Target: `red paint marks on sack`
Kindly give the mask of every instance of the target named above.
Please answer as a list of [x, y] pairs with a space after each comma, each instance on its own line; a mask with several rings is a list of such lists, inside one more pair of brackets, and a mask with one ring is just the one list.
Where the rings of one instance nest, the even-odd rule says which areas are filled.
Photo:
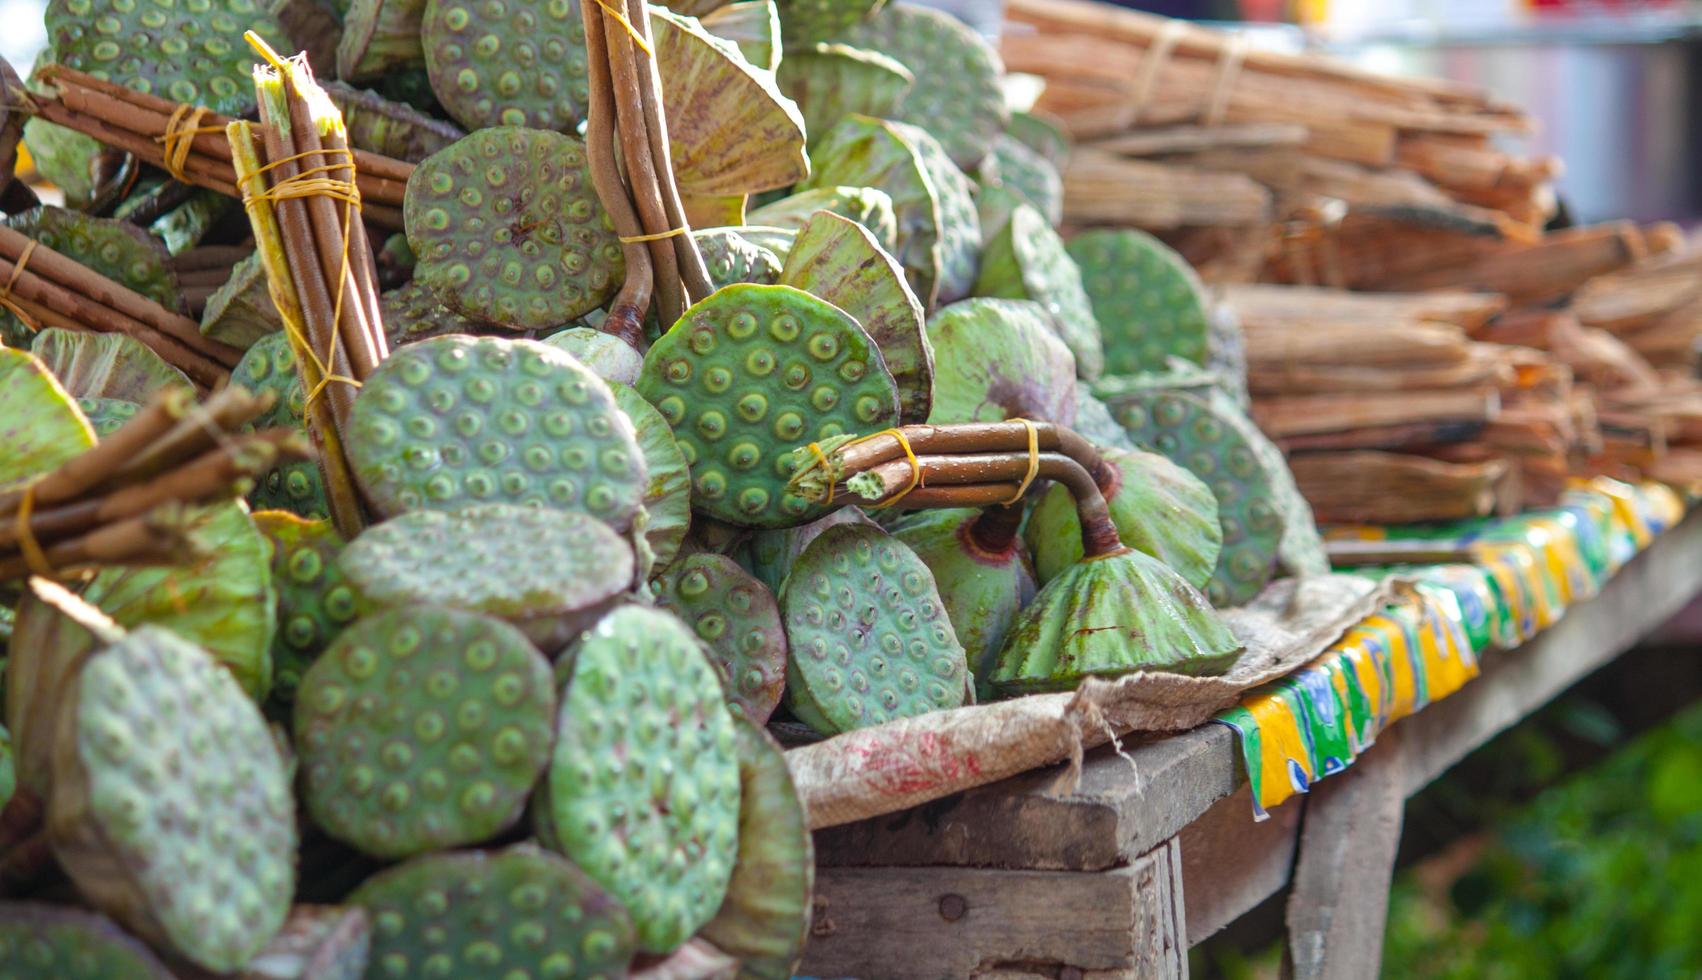
[[861, 775], [882, 793], [895, 796], [931, 791], [943, 786], [950, 786], [981, 775], [981, 765], [974, 751], [956, 752], [951, 742], [934, 732], [899, 738], [889, 738], [871, 733], [871, 737], [847, 746], [847, 751], [858, 759]]

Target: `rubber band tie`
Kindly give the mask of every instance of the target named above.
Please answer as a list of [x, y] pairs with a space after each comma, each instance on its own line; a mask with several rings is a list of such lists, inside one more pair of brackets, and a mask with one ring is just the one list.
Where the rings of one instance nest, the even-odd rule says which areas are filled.
[[595, 0], [596, 4], [603, 9], [604, 13], [619, 22], [631, 38], [633, 42], [649, 56], [654, 56], [654, 51], [647, 38], [642, 35], [624, 13], [613, 6], [610, 0]]
[[1128, 124], [1133, 125], [1138, 121], [1153, 93], [1160, 72], [1186, 29], [1181, 20], [1167, 20], [1142, 58], [1136, 85], [1131, 97], [1131, 108], [1128, 118]]
[[1037, 428], [1033, 422], [1024, 418], [1009, 420], [1023, 424], [1027, 430], [1029, 461], [1027, 472], [1022, 480], [1013, 496], [1001, 503], [1005, 505], [1015, 504], [1021, 500], [1039, 473], [1040, 457]]
[[23, 309], [21, 303], [13, 298], [13, 289], [23, 273], [38, 243], [35, 239], [31, 239], [22, 251], [4, 285], [0, 287], [0, 308], [4, 308], [16, 316], [33, 332], [39, 332], [41, 325], [36, 319]]
[[911, 470], [911, 481], [903, 490], [883, 501], [866, 509], [879, 510], [893, 507], [917, 487], [925, 485], [922, 468], [917, 456], [913, 450], [905, 433], [900, 428], [891, 428], [855, 440], [844, 448], [884, 436], [890, 435], [897, 441], [907, 457]]
[[168, 119], [164, 135], [155, 138], [155, 142], [163, 144], [163, 165], [170, 175], [178, 181], [188, 183], [192, 180], [185, 170], [196, 136], [204, 134], [215, 134], [223, 131], [222, 127], [214, 126], [203, 127], [199, 124], [209, 110], [204, 107], [179, 104]]
[[1229, 97], [1249, 47], [1248, 39], [1242, 35], [1230, 39], [1221, 49], [1216, 77], [1210, 99], [1202, 119], [1202, 124], [1209, 127], [1219, 125], [1228, 109]]
[[824, 505], [830, 505], [834, 499], [835, 493], [831, 469], [827, 456], [817, 442], [808, 443], [808, 448], [815, 456], [817, 461], [828, 474], [827, 495]]
[[626, 244], [649, 242], [676, 237], [689, 232], [688, 228], [682, 226], [669, 229], [665, 231], [656, 233], [631, 236], [617, 236], [620, 242]]
[[26, 563], [32, 572], [40, 577], [53, 578], [53, 570], [30, 525], [33, 509], [36, 484], [32, 482], [24, 491], [17, 510], [15, 528], [19, 546]]

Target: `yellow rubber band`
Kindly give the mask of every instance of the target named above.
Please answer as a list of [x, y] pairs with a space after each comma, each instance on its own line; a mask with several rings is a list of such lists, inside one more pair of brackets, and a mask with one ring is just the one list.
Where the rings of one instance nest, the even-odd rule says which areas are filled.
[[187, 183], [191, 181], [184, 168], [191, 153], [196, 136], [206, 133], [220, 133], [223, 127], [202, 127], [199, 122], [210, 111], [204, 107], [179, 104], [168, 119], [165, 133], [154, 141], [163, 144], [164, 150], [163, 166], [174, 179]]
[[341, 375], [326, 374], [306, 396], [306, 401], [311, 404], [332, 382], [344, 383], [358, 390], [362, 387], [361, 382], [353, 378]]
[[916, 488], [925, 485], [923, 474], [919, 461], [904, 432], [897, 428], [890, 428], [874, 434], [857, 439], [843, 448], [883, 436], [889, 435], [895, 438], [904, 452], [911, 467], [911, 481], [903, 490], [884, 501], [866, 508], [872, 510], [885, 509], [894, 506]]
[[1032, 421], [1022, 418], [1009, 420], [1019, 422], [1026, 427], [1028, 438], [1029, 464], [1027, 472], [1013, 496], [1001, 503], [1005, 505], [1015, 504], [1021, 500], [1038, 474], [1040, 462], [1037, 428]]
[[31, 239], [21, 253], [4, 285], [0, 287], [0, 306], [19, 318], [31, 332], [39, 332], [42, 326], [36, 319], [23, 309], [19, 302], [13, 299], [12, 291], [22, 274], [38, 243], [35, 239]]
[[618, 21], [637, 46], [650, 56], [654, 56], [654, 51], [648, 40], [639, 33], [636, 28], [624, 13], [613, 6], [609, 0], [595, 0], [598, 6], [602, 8], [604, 13]]
[[660, 240], [679, 236], [686, 233], [689, 229], [682, 227], [677, 227], [658, 233], [629, 236], [618, 236], [618, 240], [623, 243], [639, 243]]
[[53, 570], [45, 555], [30, 526], [30, 520], [34, 504], [35, 483], [25, 488], [18, 508], [15, 525], [20, 549], [27, 565], [33, 574], [47, 578], [53, 577]]
[[[809, 450], [814, 453], [819, 464], [831, 475], [831, 469], [826, 455], [817, 442], [808, 443]], [[834, 487], [834, 482], [830, 479], [828, 483], [827, 497], [824, 504], [829, 506], [832, 502], [835, 494]]]

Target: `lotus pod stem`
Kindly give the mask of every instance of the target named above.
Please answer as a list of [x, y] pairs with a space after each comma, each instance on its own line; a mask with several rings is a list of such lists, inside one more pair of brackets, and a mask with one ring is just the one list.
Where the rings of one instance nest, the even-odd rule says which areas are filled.
[[602, 16], [595, 0], [580, 0], [586, 35], [589, 92], [586, 128], [587, 161], [593, 185], [622, 243], [626, 274], [622, 288], [613, 301], [601, 329], [625, 341], [641, 352], [646, 348], [643, 324], [649, 310], [654, 288], [654, 270], [647, 245], [639, 239], [645, 230], [627, 193], [614, 148], [616, 103]]
[[922, 424], [903, 426], [860, 438], [844, 437], [819, 442], [820, 456], [807, 447], [797, 451], [799, 466], [791, 480], [803, 492], [824, 493], [829, 480], [840, 485], [850, 476], [888, 462], [907, 459], [905, 446], [918, 455], [1028, 452], [1031, 425], [1038, 451], [1059, 453], [1074, 460], [1091, 474], [1103, 493], [1113, 487], [1118, 476], [1093, 444], [1071, 429], [1048, 422], [1007, 421], [990, 423]]

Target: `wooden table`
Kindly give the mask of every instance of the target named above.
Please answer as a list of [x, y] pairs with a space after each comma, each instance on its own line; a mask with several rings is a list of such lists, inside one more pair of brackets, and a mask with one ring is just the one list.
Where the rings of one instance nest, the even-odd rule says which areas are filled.
[[814, 977], [907, 978], [965, 977], [1164, 978], [1187, 976], [1187, 950], [1284, 888], [1291, 889], [1287, 909], [1289, 959], [1298, 977], [1376, 977], [1389, 889], [1405, 800], [1476, 748], [1635, 644], [1702, 591], [1702, 511], [1662, 536], [1611, 579], [1597, 597], [1574, 606], [1558, 624], [1515, 650], [1484, 654], [1482, 674], [1459, 692], [1390, 727], [1355, 764], [1255, 822], [1233, 733], [1214, 723], [1183, 734], [1089, 753], [1076, 791], [1057, 795], [1061, 766], [1038, 771], [898, 814], [819, 832], [816, 917], [801, 973]]

